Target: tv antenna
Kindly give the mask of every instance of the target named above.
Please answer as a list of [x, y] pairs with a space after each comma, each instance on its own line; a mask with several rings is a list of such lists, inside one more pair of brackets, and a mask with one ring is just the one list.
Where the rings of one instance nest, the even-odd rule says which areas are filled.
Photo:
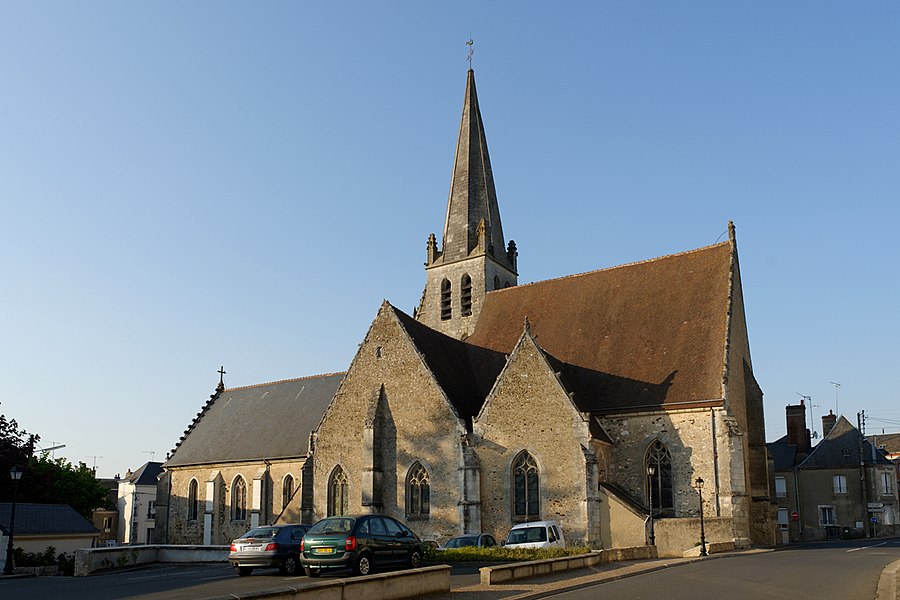
[[839, 388], [841, 387], [841, 383], [837, 382], [830, 381], [829, 383], [835, 387], [835, 414], [839, 416], [838, 402], [839, 398]]
[[799, 396], [808, 403], [810, 411], [810, 429], [811, 435], [814, 439], [818, 439], [818, 433], [815, 431], [813, 426], [814, 422], [813, 411], [813, 407], [817, 407], [820, 405], [813, 404], [811, 395], [805, 395], [795, 392]]

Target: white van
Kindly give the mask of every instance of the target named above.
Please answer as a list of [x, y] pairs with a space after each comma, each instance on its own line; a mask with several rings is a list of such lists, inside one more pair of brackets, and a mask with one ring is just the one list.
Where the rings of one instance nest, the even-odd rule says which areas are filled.
[[537, 521], [515, 525], [510, 531], [505, 542], [505, 547], [522, 548], [542, 548], [565, 547], [565, 540], [561, 529], [556, 521]]

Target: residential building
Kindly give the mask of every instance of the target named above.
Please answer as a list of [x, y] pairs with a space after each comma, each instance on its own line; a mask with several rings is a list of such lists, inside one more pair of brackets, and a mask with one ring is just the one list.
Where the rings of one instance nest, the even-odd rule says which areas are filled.
[[148, 544], [155, 543], [156, 511], [155, 505], [157, 496], [158, 477], [162, 471], [162, 462], [147, 462], [133, 473], [129, 470], [123, 479], [119, 481], [118, 490], [117, 506], [119, 522], [118, 527], [119, 536], [117, 540], [119, 544]]

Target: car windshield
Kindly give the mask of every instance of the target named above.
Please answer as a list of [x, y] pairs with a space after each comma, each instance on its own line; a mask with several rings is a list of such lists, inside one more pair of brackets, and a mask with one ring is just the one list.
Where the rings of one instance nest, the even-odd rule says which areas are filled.
[[544, 542], [547, 540], [546, 527], [528, 527], [524, 528], [514, 529], [510, 531], [506, 542], [508, 544], [515, 544], [539, 542]]
[[343, 517], [333, 517], [324, 519], [315, 524], [307, 533], [309, 535], [333, 535], [348, 534], [352, 529], [356, 519]]
[[477, 536], [462, 536], [460, 537], [451, 538], [447, 543], [445, 547], [448, 548], [459, 548], [469, 546], [477, 546]]
[[242, 536], [240, 538], [274, 538], [277, 534], [280, 528], [268, 527], [260, 527], [251, 530]]

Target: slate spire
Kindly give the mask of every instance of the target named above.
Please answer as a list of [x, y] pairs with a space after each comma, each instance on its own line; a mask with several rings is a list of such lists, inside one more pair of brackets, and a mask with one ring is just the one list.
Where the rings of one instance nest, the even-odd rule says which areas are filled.
[[469, 69], [452, 177], [442, 242], [442, 254], [444, 263], [467, 258], [477, 248], [504, 263], [508, 262], [494, 183], [482, 118], [478, 102], [473, 69]]

